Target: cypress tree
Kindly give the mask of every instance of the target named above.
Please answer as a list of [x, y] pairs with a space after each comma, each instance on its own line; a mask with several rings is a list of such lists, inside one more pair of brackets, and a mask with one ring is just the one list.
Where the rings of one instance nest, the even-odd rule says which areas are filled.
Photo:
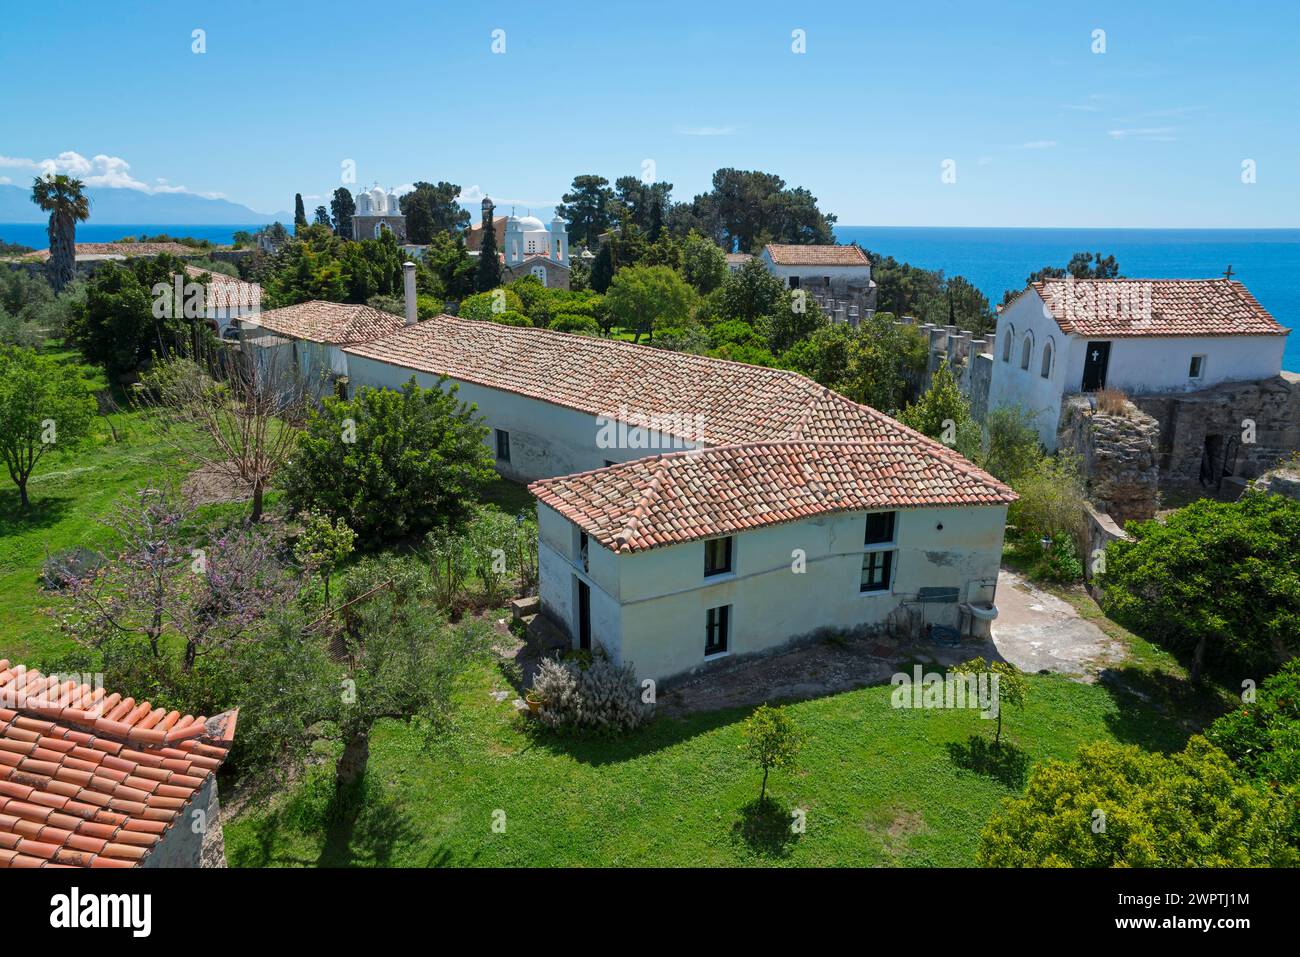
[[486, 292], [499, 286], [501, 282], [501, 273], [493, 219], [494, 207], [489, 207], [484, 216], [484, 233], [480, 251], [475, 284], [477, 291]]
[[295, 195], [295, 210], [294, 219], [295, 231], [308, 225], [303, 199], [301, 193]]

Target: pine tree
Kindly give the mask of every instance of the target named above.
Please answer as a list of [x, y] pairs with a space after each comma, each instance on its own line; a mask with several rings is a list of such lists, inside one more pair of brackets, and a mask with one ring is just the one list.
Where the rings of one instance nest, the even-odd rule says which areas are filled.
[[493, 219], [494, 207], [489, 207], [485, 214], [483, 235], [475, 281], [477, 291], [484, 292], [494, 289], [501, 284], [501, 275]]
[[318, 225], [323, 225], [330, 228], [333, 228], [329, 211], [323, 204], [316, 208], [314, 215], [314, 223]]

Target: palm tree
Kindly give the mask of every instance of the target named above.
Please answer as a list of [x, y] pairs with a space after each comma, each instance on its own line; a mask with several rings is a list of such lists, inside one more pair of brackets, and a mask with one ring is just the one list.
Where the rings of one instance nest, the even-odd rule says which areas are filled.
[[89, 200], [83, 193], [84, 183], [65, 174], [49, 175], [35, 178], [32, 199], [43, 210], [50, 212], [48, 231], [50, 254], [49, 267], [53, 288], [59, 292], [74, 279], [75, 272], [75, 230], [77, 222], [85, 221], [89, 215]]

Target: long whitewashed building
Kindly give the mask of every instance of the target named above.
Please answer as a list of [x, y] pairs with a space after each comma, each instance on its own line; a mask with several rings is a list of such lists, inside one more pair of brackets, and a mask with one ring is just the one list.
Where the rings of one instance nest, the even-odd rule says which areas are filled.
[[609, 340], [441, 316], [342, 348], [351, 388], [456, 385], [460, 398], [474, 404], [488, 428], [486, 441], [502, 475], [531, 484], [538, 498], [540, 593], [543, 611], [567, 631], [576, 647], [602, 647], [614, 660], [634, 663], [639, 676], [662, 680], [689, 673], [725, 658], [765, 652], [821, 631], [881, 627], [895, 610], [905, 606], [932, 625], [959, 626], [962, 607], [993, 603], [1010, 489], [944, 446], [797, 374]]

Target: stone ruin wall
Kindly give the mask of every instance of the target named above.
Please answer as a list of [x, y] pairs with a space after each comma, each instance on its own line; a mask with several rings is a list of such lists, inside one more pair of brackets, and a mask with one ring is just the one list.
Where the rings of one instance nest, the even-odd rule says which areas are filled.
[[1093, 401], [1087, 396], [1075, 396], [1064, 402], [1058, 435], [1058, 451], [1078, 455], [1090, 499], [1119, 525], [1130, 520], [1145, 520], [1153, 518], [1159, 505], [1160, 474], [1157, 462], [1157, 447], [1160, 431], [1158, 422], [1131, 403], [1127, 403], [1124, 415], [1105, 414], [1093, 408]]
[[[1157, 451], [1162, 487], [1186, 493], [1241, 492], [1248, 481], [1259, 477], [1300, 448], [1300, 374], [1285, 372], [1274, 378], [1221, 385], [1193, 393], [1133, 395], [1131, 401], [1158, 422], [1160, 431]], [[1208, 485], [1202, 481], [1203, 468], [1210, 473]]]

